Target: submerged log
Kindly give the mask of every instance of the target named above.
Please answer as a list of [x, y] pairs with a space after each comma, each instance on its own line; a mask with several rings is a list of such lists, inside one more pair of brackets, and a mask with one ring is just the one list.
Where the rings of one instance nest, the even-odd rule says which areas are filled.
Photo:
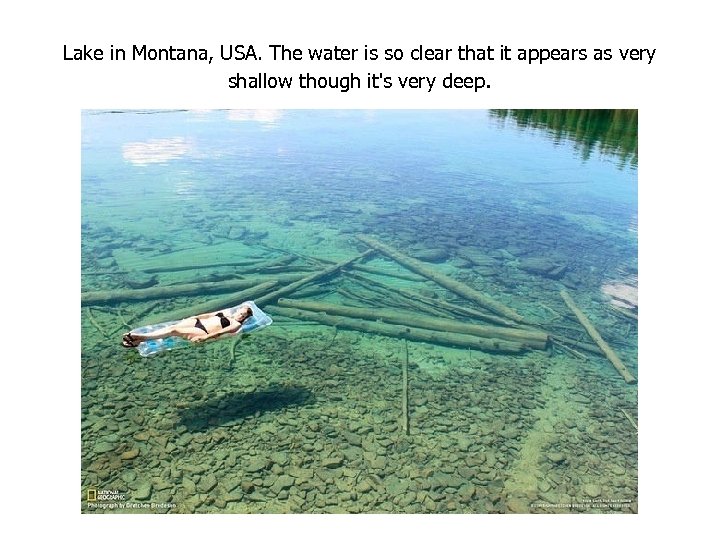
[[560, 295], [568, 307], [574, 314], [590, 336], [621, 375], [627, 384], [633, 384], [637, 382], [636, 378], [631, 374], [614, 351], [610, 347], [595, 328], [587, 317], [577, 306], [566, 290], [560, 289]]
[[260, 264], [257, 260], [246, 260], [248, 261], [243, 261], [220, 263], [209, 263], [201, 264], [166, 267], [158, 267], [143, 269], [140, 271], [148, 273], [168, 273], [211, 268], [224, 267], [249, 267]]
[[403, 380], [402, 393], [402, 428], [405, 434], [409, 434], [409, 391], [408, 374], [409, 354], [407, 342], [405, 339], [404, 344], [405, 352], [402, 367]]
[[497, 301], [459, 281], [436, 271], [426, 264], [414, 258], [410, 257], [387, 245], [371, 237], [361, 234], [356, 237], [366, 244], [376, 249], [405, 267], [435, 282], [460, 296], [475, 302], [479, 305], [499, 315], [517, 322], [524, 322], [523, 317], [516, 312]]
[[464, 334], [458, 334], [421, 329], [402, 325], [387, 324], [328, 315], [324, 313], [313, 312], [290, 308], [271, 306], [268, 310], [272, 314], [276, 314], [300, 320], [311, 321], [330, 326], [414, 341], [420, 341], [438, 345], [459, 347], [465, 349], [469, 348], [488, 352], [501, 353], [521, 353], [529, 350], [523, 344], [497, 339], [490, 339]]
[[630, 423], [636, 431], [637, 433], [638, 431], [638, 427], [637, 423], [636, 423], [625, 409], [620, 409]]
[[278, 281], [267, 281], [256, 286], [236, 292], [230, 295], [220, 297], [198, 304], [155, 315], [142, 322], [139, 326], [179, 320], [196, 315], [219, 310], [234, 306], [248, 300], [253, 300], [256, 295], [265, 293], [272, 289], [278, 285]]
[[383, 309], [353, 307], [321, 302], [316, 302], [281, 298], [277, 301], [279, 306], [323, 313], [357, 319], [363, 319], [437, 331], [471, 335], [487, 338], [517, 342], [525, 345], [529, 348], [540, 349], [544, 350], [548, 343], [548, 334], [540, 331], [511, 328], [485, 326], [431, 317], [405, 312]]
[[393, 304], [397, 307], [414, 311], [422, 311], [443, 317], [447, 317], [448, 313], [426, 303], [415, 300], [405, 293], [402, 289], [389, 287], [385, 284], [361, 275], [353, 269], [343, 270], [343, 273], [365, 290], [381, 296], [381, 300], [378, 305], [388, 305]]
[[[81, 293], [81, 306], [125, 302], [135, 302], [166, 298], [174, 298], [180, 296], [194, 296], [206, 294], [216, 294], [236, 291], [250, 288], [268, 282], [267, 278], [254, 278], [238, 280], [228, 280], [220, 282], [187, 284], [158, 287], [153, 287], [146, 289], [124, 289], [105, 291], [94, 291]], [[281, 284], [296, 281], [299, 276], [295, 274], [273, 276], [273, 280]]]
[[362, 272], [405, 280], [410, 281], [420, 282], [424, 282], [427, 280], [425, 278], [411, 274], [402, 274], [397, 272], [393, 272], [389, 270], [379, 269], [363, 264], [353, 266], [354, 269]]
[[626, 309], [615, 306], [611, 304], [608, 306], [613, 312], [633, 320], [636, 322], [638, 321], [638, 315]]
[[423, 296], [417, 293], [405, 290], [401, 291], [397, 290], [398, 293], [408, 298], [430, 306], [441, 308], [454, 313], [468, 317], [492, 323], [500, 326], [511, 327], [516, 327], [519, 325], [515, 322], [470, 308], [438, 299], [431, 299]]
[[273, 302], [283, 296], [288, 295], [307, 284], [321, 279], [331, 275], [348, 266], [366, 257], [376, 250], [370, 249], [345, 261], [337, 264], [331, 267], [306, 276], [285, 286], [278, 290], [258, 298], [254, 301], [259, 305]]

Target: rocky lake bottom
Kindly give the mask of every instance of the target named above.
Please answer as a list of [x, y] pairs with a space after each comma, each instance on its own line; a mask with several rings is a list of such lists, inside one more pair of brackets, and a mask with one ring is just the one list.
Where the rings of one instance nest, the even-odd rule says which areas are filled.
[[604, 360], [594, 357], [589, 364], [562, 353], [532, 352], [519, 357], [491, 355], [409, 342], [409, 434], [400, 427], [403, 341], [287, 321], [242, 341], [231, 355], [231, 342], [220, 342], [143, 359], [134, 352], [120, 352], [91, 337], [96, 331], [87, 323], [83, 360], [82, 465], [82, 504], [90, 488], [124, 492], [126, 502], [138, 503], [135, 509], [94, 508], [93, 512], [146, 512], [151, 502], [154, 511], [179, 513], [497, 513], [637, 512], [637, 432], [620, 411], [637, 412], [631, 397], [638, 387], [626, 387]]

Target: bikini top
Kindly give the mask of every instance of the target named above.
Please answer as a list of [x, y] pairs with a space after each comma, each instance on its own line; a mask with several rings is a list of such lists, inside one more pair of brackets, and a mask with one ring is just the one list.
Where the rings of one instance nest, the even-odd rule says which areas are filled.
[[216, 316], [220, 318], [220, 323], [222, 328], [224, 328], [228, 327], [231, 323], [229, 319], [221, 312], [217, 313]]

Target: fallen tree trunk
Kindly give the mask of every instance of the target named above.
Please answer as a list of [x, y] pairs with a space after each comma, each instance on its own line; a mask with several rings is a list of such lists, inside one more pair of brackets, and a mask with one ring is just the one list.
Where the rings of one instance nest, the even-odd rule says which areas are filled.
[[566, 290], [560, 289], [560, 295], [568, 307], [574, 314], [590, 336], [621, 375], [627, 384], [633, 384], [637, 382], [636, 378], [631, 374], [614, 351], [610, 347], [595, 328], [587, 317], [577, 306]]
[[416, 259], [403, 254], [395, 249], [373, 238], [362, 234], [357, 236], [359, 240], [376, 249], [405, 267], [435, 282], [460, 296], [475, 302], [479, 305], [499, 315], [520, 323], [524, 322], [523, 317], [513, 310], [503, 305], [495, 300], [463, 283], [436, 271], [429, 266]]
[[169, 267], [157, 267], [139, 270], [146, 273], [166, 273], [186, 271], [220, 267], [247, 267], [258, 266], [260, 263], [256, 260], [250, 260], [244, 261], [222, 263], [208, 263], [204, 264], [188, 265]]
[[254, 299], [255, 295], [265, 293], [278, 285], [278, 281], [267, 281], [256, 286], [236, 292], [230, 295], [221, 297], [188, 307], [178, 309], [154, 316], [138, 325], [142, 326], [164, 322], [179, 320], [196, 315], [223, 309], [237, 305], [245, 301]]
[[413, 311], [419, 311], [443, 317], [449, 317], [448, 313], [428, 304], [414, 300], [401, 289], [397, 288], [391, 288], [382, 283], [361, 275], [353, 269], [343, 270], [343, 273], [365, 290], [376, 295], [380, 295], [380, 299], [377, 305], [389, 305], [393, 304], [397, 307]]
[[361, 260], [375, 251], [371, 249], [355, 256], [348, 260], [337, 264], [331, 267], [306, 276], [285, 286], [278, 290], [260, 297], [255, 300], [258, 305], [270, 303], [283, 296], [288, 295], [306, 284], [319, 280], [335, 273], [341, 269], [346, 267], [359, 260]]
[[276, 314], [300, 320], [311, 321], [330, 326], [414, 341], [420, 341], [438, 345], [459, 347], [465, 349], [473, 349], [497, 353], [521, 353], [527, 351], [527, 347], [520, 343], [494, 339], [490, 339], [464, 334], [458, 334], [421, 329], [402, 325], [394, 325], [335, 316], [331, 316], [326, 314], [290, 308], [271, 306], [268, 310], [272, 314]]
[[380, 275], [409, 281], [422, 282], [426, 281], [425, 278], [411, 274], [403, 274], [390, 271], [389, 270], [379, 269], [363, 264], [353, 265], [353, 269], [359, 271], [371, 274]]
[[[204, 283], [186, 284], [138, 289], [124, 289], [105, 291], [94, 291], [81, 293], [81, 306], [124, 302], [135, 302], [166, 298], [173, 298], [179, 296], [194, 296], [206, 294], [216, 294], [236, 291], [256, 286], [268, 282], [267, 278], [251, 278], [253, 279], [229, 280], [213, 283]], [[283, 275], [274, 276], [273, 281], [280, 283], [289, 283], [298, 279], [298, 274]]]
[[277, 301], [279, 306], [340, 316], [356, 319], [363, 319], [437, 331], [471, 335], [486, 338], [517, 342], [531, 348], [544, 350], [548, 343], [548, 334], [540, 331], [511, 328], [484, 326], [425, 316], [385, 309], [365, 308], [346, 306], [322, 302], [316, 302], [281, 298]]
[[417, 302], [433, 307], [442, 308], [453, 313], [481, 320], [505, 327], [515, 327], [519, 326], [515, 322], [470, 308], [462, 306], [438, 299], [432, 299], [421, 295], [417, 293], [405, 290], [396, 290], [399, 294]]

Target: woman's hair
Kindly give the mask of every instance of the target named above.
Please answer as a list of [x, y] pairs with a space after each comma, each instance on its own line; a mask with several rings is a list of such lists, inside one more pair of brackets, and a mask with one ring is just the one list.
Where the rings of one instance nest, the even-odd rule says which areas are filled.
[[245, 320], [253, 315], [253, 309], [248, 306], [244, 306], [244, 309], [246, 309], [246, 313], [242, 318], [241, 320]]

